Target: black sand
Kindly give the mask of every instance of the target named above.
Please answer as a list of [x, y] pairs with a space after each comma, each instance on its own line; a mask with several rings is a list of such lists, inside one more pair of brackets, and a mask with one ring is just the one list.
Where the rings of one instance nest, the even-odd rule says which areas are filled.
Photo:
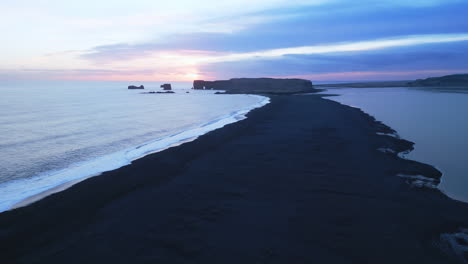
[[438, 172], [431, 167], [397, 158], [395, 154], [378, 152], [378, 148], [385, 147], [400, 151], [411, 148], [411, 143], [375, 133], [391, 131], [358, 110], [314, 96], [272, 96], [272, 103], [249, 114], [249, 118], [203, 136], [193, 142], [145, 157], [128, 166], [82, 182], [63, 192], [51, 196], [30, 206], [0, 214], [0, 263], [363, 263], [456, 263], [457, 258], [441, 251], [440, 235], [468, 225], [468, 205], [451, 200], [435, 190], [409, 186], [397, 173], [419, 173], [438, 178]]

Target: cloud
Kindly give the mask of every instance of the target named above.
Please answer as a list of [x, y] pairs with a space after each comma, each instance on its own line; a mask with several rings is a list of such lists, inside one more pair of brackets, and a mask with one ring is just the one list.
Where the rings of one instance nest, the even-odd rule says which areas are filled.
[[[53, 54], [36, 60], [38, 66], [45, 61], [55, 60], [59, 64], [54, 68], [45, 69], [41, 72], [40, 67], [23, 67], [18, 73], [30, 76], [30, 78], [39, 76], [38, 72], [51, 79], [56, 79], [60, 76], [65, 79], [76, 79], [95, 80], [99, 79], [116, 80], [191, 80], [195, 76], [208, 79], [237, 77], [272, 76], [306, 76], [316, 74], [329, 74], [324, 76], [338, 76], [331, 73], [350, 72], [376, 72], [380, 71], [399, 72], [406, 70], [410, 72], [429, 70], [457, 70], [467, 68], [468, 55], [464, 55], [468, 45], [468, 34], [440, 34], [436, 35], [408, 36], [386, 39], [379, 39], [342, 43], [332, 43], [319, 45], [234, 53], [197, 50], [161, 50], [147, 51], [144, 56], [133, 54], [134, 50], [125, 46], [112, 47], [113, 50], [122, 49], [119, 53], [121, 57], [116, 59], [116, 55], [97, 59], [93, 57], [90, 64], [83, 63], [84, 67], [76, 69], [71, 57], [67, 67], [58, 67], [63, 54]], [[64, 54], [69, 56], [76, 55], [76, 51]]]
[[342, 42], [354, 42], [372, 39], [379, 39], [410, 35], [421, 35], [454, 34], [461, 32], [468, 32], [468, 22], [465, 18], [465, 11], [468, 4], [452, 4], [457, 1], [450, 1], [442, 6], [398, 7], [397, 3], [390, 3], [386, 1], [377, 1], [385, 7], [377, 7], [360, 2], [352, 4], [334, 1], [326, 5], [272, 9], [241, 16], [229, 17], [221, 17], [204, 21], [208, 24], [227, 24], [235, 28], [246, 20], [257, 21], [253, 23], [247, 22], [236, 31], [193, 31], [189, 33], [173, 33], [163, 38], [159, 38], [151, 41], [133, 44], [125, 43], [98, 46], [86, 52], [85, 58], [99, 63], [114, 60], [123, 60], [147, 56], [152, 53], [175, 50], [202, 50], [222, 53], [237, 52], [248, 52], [281, 48]]
[[[244, 77], [294, 77], [307, 76], [313, 80], [341, 80], [363, 80], [368, 79], [377, 80], [380, 76], [381, 80], [394, 79], [411, 79], [424, 77], [427, 73], [459, 73], [468, 71], [468, 53], [464, 52], [468, 49], [468, 42], [461, 42], [428, 44], [421, 46], [396, 47], [382, 50], [372, 50], [359, 52], [304, 55], [289, 55], [278, 58], [255, 59], [226, 63], [221, 62], [202, 66], [199, 72], [212, 76], [217, 76], [221, 78]], [[353, 71], [361, 74], [349, 75]], [[405, 75], [401, 72], [409, 72]]]
[[421, 45], [426, 44], [468, 41], [468, 33], [462, 34], [430, 35], [414, 36], [410, 36], [388, 39], [381, 39], [348, 43], [296, 47], [267, 50], [254, 52], [242, 53], [237, 53], [226, 55], [200, 58], [194, 60], [199, 63], [207, 63], [224, 62], [244, 60], [255, 58], [273, 58], [287, 55], [302, 54], [321, 54], [343, 52], [353, 52], [374, 50], [397, 47]]
[[256, 51], [252, 52], [223, 52], [196, 50], [168, 50], [149, 45], [136, 47], [127, 45], [121, 45], [98, 47], [90, 53], [86, 53], [82, 55], [83, 58], [100, 63], [105, 63], [110, 64], [121, 61], [145, 63], [143, 61], [171, 60], [175, 62], [179, 61], [182, 64], [195, 65], [222, 62], [227, 62], [267, 58], [275, 58], [287, 55], [301, 55], [320, 54], [350, 52], [354, 52], [384, 49], [399, 47], [412, 46], [428, 44], [458, 42], [468, 40], [468, 33], [461, 33], [459, 34], [446, 34], [424, 35], [408, 36], [343, 43], [331, 43], [318, 45], [294, 47]]
[[[217, 78], [228, 74], [227, 69], [231, 68], [231, 75], [252, 72], [262, 72], [266, 75], [284, 71], [291, 75], [308, 74], [311, 70], [320, 71], [329, 67], [340, 71], [356, 72], [373, 71], [368, 67], [375, 67], [374, 71], [387, 70], [405, 61], [405, 56], [398, 63], [392, 56], [393, 50], [408, 48], [420, 51], [429, 45], [438, 45], [442, 48], [449, 44], [467, 41], [468, 23], [465, 13], [468, 3], [461, 0], [416, 0], [412, 1], [394, 0], [365, 0], [361, 1], [329, 0], [209, 0], [200, 3], [192, 0], [170, 1], [139, 0], [132, 3], [126, 0], [100, 1], [17, 0], [0, 2], [4, 14], [0, 19], [0, 28], [5, 34], [0, 70], [38, 76], [24, 69], [55, 70], [54, 79], [62, 71], [71, 73], [65, 78], [86, 78], [87, 74], [93, 78], [113, 78], [117, 75], [159, 79], [165, 78], [178, 80], [199, 74], [209, 78]], [[426, 60], [421, 56], [406, 64], [421, 66]], [[439, 58], [439, 68], [450, 67], [448, 58]], [[459, 65], [463, 65], [456, 57], [450, 55], [449, 59]], [[370, 51], [383, 51], [373, 56], [367, 56]], [[222, 72], [213, 67], [226, 70]], [[447, 54], [444, 49], [440, 54]], [[309, 72], [303, 71], [308, 66]]]

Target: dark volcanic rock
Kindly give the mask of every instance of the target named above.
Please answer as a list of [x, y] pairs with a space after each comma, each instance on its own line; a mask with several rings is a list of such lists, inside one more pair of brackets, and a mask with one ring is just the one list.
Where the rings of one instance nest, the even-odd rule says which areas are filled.
[[205, 81], [203, 80], [194, 80], [193, 87], [193, 89], [199, 90], [203, 90], [205, 87], [204, 85]]
[[172, 90], [171, 84], [164, 84], [159, 87], [164, 89], [162, 90]]
[[275, 94], [286, 94], [301, 93], [314, 92], [318, 91], [314, 89], [311, 81], [300, 79], [283, 79], [261, 78], [241, 78], [237, 79], [211, 81], [195, 80], [193, 84], [193, 88], [198, 90], [203, 89], [224, 90], [228, 93], [252, 93]]
[[144, 86], [143, 85], [137, 86], [131, 85], [127, 87], [129, 88], [127, 89], [144, 89]]

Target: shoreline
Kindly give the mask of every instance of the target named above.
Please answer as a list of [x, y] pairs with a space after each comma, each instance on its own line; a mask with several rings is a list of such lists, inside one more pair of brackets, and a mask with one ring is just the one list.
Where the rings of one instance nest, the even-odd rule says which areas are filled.
[[[383, 153], [393, 154], [398, 156], [398, 158], [411, 162], [426, 165], [432, 168], [434, 170], [428, 174], [431, 176], [418, 175], [416, 174], [406, 174], [400, 173], [395, 176], [406, 179], [408, 184], [417, 187], [423, 188], [436, 189], [452, 200], [468, 204], [467, 202], [460, 200], [452, 198], [446, 194], [438, 187], [442, 181], [444, 173], [436, 164], [432, 164], [424, 163], [424, 161], [420, 161], [411, 159], [406, 156], [414, 150], [414, 146], [417, 142], [412, 142], [405, 139], [400, 136], [397, 131], [384, 124], [384, 121], [376, 119], [372, 114], [365, 111], [357, 106], [350, 105], [337, 101], [326, 98], [329, 97], [342, 96], [338, 94], [331, 94], [325, 93], [327, 94], [317, 94], [323, 98], [337, 103], [341, 105], [356, 109], [364, 114], [369, 116], [374, 119], [376, 123], [380, 124], [388, 128], [389, 130], [385, 132], [376, 132], [378, 136], [392, 137], [398, 140], [404, 141], [407, 149], [396, 149], [383, 147], [378, 149], [377, 150]], [[392, 88], [390, 87], [383, 87], [383, 89], [388, 88]]]
[[[80, 182], [92, 177], [96, 177], [108, 171], [116, 170], [148, 155], [166, 150], [170, 148], [179, 146], [185, 143], [195, 140], [200, 136], [229, 124], [243, 120], [248, 112], [265, 105], [269, 103], [269, 98], [265, 96], [250, 95], [245, 96], [263, 97], [262, 100], [248, 108], [238, 110], [234, 112], [210, 121], [193, 128], [170, 135], [141, 144], [133, 148], [106, 155], [92, 160], [74, 164], [69, 168], [43, 173], [32, 178], [22, 179], [4, 183], [3, 186], [8, 186], [23, 185], [25, 181], [37, 181], [43, 178], [65, 174], [71, 174], [56, 185], [48, 183], [42, 184], [47, 186], [36, 186], [36, 189], [26, 191], [28, 194], [22, 198], [16, 199], [0, 207], [0, 213], [29, 205], [57, 192], [63, 191]], [[117, 155], [119, 153], [123, 153], [124, 159], [118, 164], [112, 164], [98, 169], [94, 168], [94, 171], [84, 173], [79, 171], [87, 168], [96, 163], [105, 163], [105, 161], [109, 157]], [[74, 175], [71, 171], [78, 171]], [[160, 146], [160, 142], [165, 142]]]
[[[202, 135], [195, 141], [141, 158], [124, 167], [81, 182], [63, 192], [57, 193], [29, 206], [0, 214], [0, 245], [7, 252], [0, 257], [5, 263], [37, 261], [62, 264], [65, 260], [96, 262], [231, 263], [267, 261], [297, 263], [316, 261], [323, 263], [415, 263], [451, 263], [461, 259], [461, 253], [452, 252], [450, 238], [461, 227], [467, 227], [468, 205], [450, 199], [437, 190], [413, 187], [396, 175], [400, 173], [440, 179], [440, 172], [431, 166], [399, 158], [397, 154], [413, 148], [412, 142], [386, 135], [395, 131], [360, 110], [314, 95], [302, 96], [271, 96], [271, 103], [248, 113], [248, 118]], [[382, 153], [377, 150], [382, 147], [392, 149], [395, 153]]]
[[335, 93], [344, 96], [329, 98], [335, 101], [358, 107], [369, 113], [381, 121], [391, 126], [398, 131], [401, 137], [416, 143], [414, 151], [402, 156], [405, 158], [429, 164], [443, 173], [438, 189], [452, 199], [468, 203], [468, 197], [463, 187], [467, 185], [465, 156], [462, 151], [468, 146], [464, 141], [463, 135], [468, 131], [468, 127], [464, 125], [462, 116], [465, 111], [464, 107], [468, 101], [466, 96], [449, 93], [437, 94], [427, 89], [423, 89], [403, 87], [404, 88], [370, 88], [362, 90], [353, 88], [343, 90], [339, 89], [330, 89], [328, 93]]

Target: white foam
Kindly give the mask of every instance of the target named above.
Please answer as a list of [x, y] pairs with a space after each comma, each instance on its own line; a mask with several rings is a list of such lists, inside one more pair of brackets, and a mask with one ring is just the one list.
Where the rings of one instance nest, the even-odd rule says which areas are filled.
[[388, 136], [390, 136], [395, 138], [400, 139], [400, 137], [396, 132], [392, 133], [386, 133], [380, 132], [376, 132], [377, 135]]
[[189, 130], [180, 132], [166, 137], [157, 139], [138, 146], [134, 148], [121, 151], [84, 162], [75, 164], [65, 169], [43, 173], [27, 179], [22, 179], [4, 183], [0, 185], [0, 212], [14, 208], [19, 205], [23, 206], [29, 204], [22, 202], [29, 198], [44, 193], [48, 194], [30, 201], [33, 202], [53, 193], [47, 191], [52, 189], [63, 190], [63, 188], [56, 188], [62, 185], [69, 187], [79, 182], [91, 177], [96, 176], [106, 171], [114, 170], [129, 164], [133, 161], [137, 159], [156, 152], [194, 140], [200, 136], [209, 132], [223, 127], [229, 124], [245, 119], [245, 115], [252, 110], [263, 106], [269, 103], [270, 99], [266, 97], [254, 95], [247, 95], [253, 97], [258, 97], [260, 101], [248, 108], [240, 110], [211, 121]]
[[378, 148], [377, 150], [383, 153], [386, 153], [395, 154], [395, 150], [388, 148]]
[[436, 189], [438, 184], [438, 180], [420, 175], [413, 175], [397, 174], [397, 176], [403, 178], [407, 179], [407, 183], [413, 186], [421, 188], [425, 187], [426, 188]]

